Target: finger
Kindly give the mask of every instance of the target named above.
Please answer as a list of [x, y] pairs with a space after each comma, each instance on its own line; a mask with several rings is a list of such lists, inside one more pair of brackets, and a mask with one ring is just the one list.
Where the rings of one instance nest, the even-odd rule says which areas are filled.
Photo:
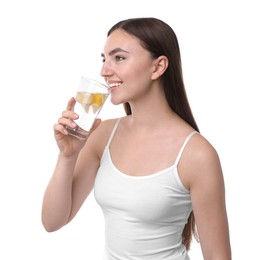
[[72, 128], [75, 128], [77, 126], [76, 123], [69, 118], [65, 117], [60, 117], [58, 121], [58, 124], [64, 126], [68, 126]]
[[59, 124], [55, 124], [53, 128], [56, 135], [59, 133], [63, 134], [64, 135], [68, 135], [68, 132], [65, 127]]
[[67, 110], [62, 112], [62, 117], [66, 118], [67, 119], [75, 120], [78, 119], [78, 115], [74, 112], [70, 110]]
[[75, 98], [73, 97], [71, 98], [70, 98], [67, 104], [67, 105], [66, 109], [69, 110], [73, 110], [74, 106], [76, 102]]

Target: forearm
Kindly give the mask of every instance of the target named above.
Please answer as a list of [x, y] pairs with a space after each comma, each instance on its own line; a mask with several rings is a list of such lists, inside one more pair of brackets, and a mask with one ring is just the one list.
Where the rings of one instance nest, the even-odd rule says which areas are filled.
[[72, 193], [73, 175], [75, 164], [76, 164], [77, 156], [74, 156], [69, 158], [63, 157], [60, 154], [54, 171], [54, 172], [50, 181], [46, 189], [43, 200], [42, 211], [42, 222], [46, 230], [50, 232], [58, 229], [68, 223], [69, 217], [71, 211], [72, 205]]

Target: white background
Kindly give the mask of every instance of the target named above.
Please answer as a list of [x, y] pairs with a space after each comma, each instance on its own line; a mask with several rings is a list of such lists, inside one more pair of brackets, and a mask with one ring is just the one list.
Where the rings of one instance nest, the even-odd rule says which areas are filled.
[[[1, 126], [0, 130], [1, 146], [0, 212], [0, 236], [1, 240], [0, 259], [10, 260], [21, 259], [57, 260], [61, 259], [102, 259], [104, 235], [104, 225], [102, 212], [91, 195], [72, 223], [57, 232], [47, 233], [41, 225], [40, 215], [43, 192], [53, 171], [58, 151], [53, 136], [53, 126], [77, 87], [80, 76], [92, 76], [100, 80], [101, 54], [108, 29], [119, 20], [132, 17], [153, 16], [164, 20], [174, 29], [179, 39], [182, 56], [184, 79], [192, 109], [202, 133], [214, 146], [220, 155], [225, 177], [227, 206], [229, 219], [233, 259], [272, 259], [271, 246], [271, 184], [270, 177], [272, 173], [271, 158], [271, 130], [272, 42], [271, 38], [272, 12], [269, 0], [243, 1], [239, 0], [173, 1], [158, 0], [140, 1], [43, 0], [5, 0], [0, 2], [0, 46]], [[101, 118], [116, 117], [123, 115], [122, 107], [113, 107], [108, 103]], [[199, 245], [194, 241], [191, 253], [191, 259], [202, 259]]]

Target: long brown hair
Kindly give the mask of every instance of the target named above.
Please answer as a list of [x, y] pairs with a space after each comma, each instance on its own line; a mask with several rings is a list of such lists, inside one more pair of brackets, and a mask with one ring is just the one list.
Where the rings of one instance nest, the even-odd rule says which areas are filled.
[[[169, 64], [167, 69], [161, 77], [165, 95], [168, 103], [172, 110], [176, 113], [191, 126], [196, 130], [199, 131], [198, 127], [193, 116], [187, 97], [183, 80], [180, 50], [178, 40], [172, 28], [164, 22], [156, 18], [150, 17], [144, 18], [133, 18], [121, 21], [114, 25], [108, 32], [108, 36], [117, 29], [121, 29], [134, 36], [139, 39], [143, 47], [151, 53], [152, 57], [156, 58], [164, 54], [168, 58]], [[187, 222], [182, 233], [182, 242], [189, 251], [193, 234], [197, 240], [196, 226], [193, 211], [190, 214]], [[129, 103], [125, 103], [124, 106], [126, 114], [128, 115], [132, 113]]]

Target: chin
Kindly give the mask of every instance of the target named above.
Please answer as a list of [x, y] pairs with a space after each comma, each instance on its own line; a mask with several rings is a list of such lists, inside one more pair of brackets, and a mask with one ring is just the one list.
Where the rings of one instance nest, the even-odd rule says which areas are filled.
[[126, 103], [126, 101], [123, 101], [123, 100], [111, 97], [111, 99], [110, 100], [113, 105], [120, 105]]

